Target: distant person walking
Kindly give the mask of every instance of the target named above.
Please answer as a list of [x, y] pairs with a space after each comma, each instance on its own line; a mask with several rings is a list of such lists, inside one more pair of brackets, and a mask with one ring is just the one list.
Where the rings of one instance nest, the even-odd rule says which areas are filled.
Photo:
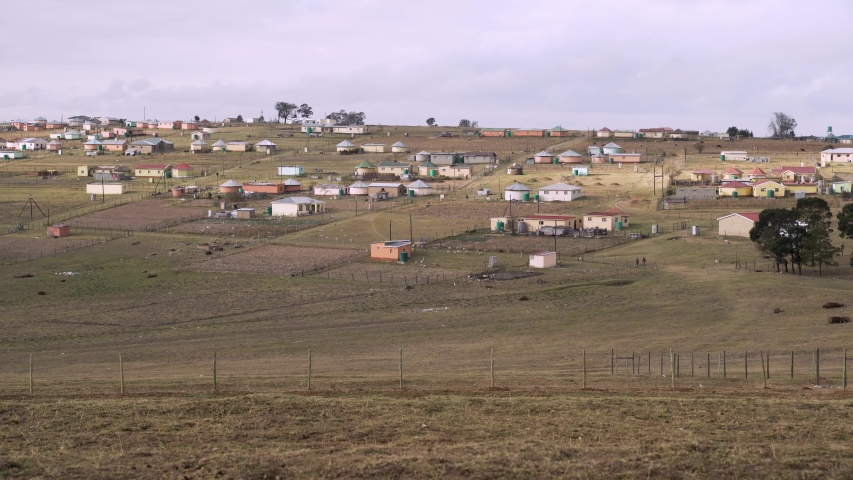
[[646, 258], [644, 257], [643, 256], [642, 261], [643, 267], [647, 266], [646, 265]]
[[635, 263], [635, 267], [638, 267], [640, 262], [639, 258], [636, 258]]

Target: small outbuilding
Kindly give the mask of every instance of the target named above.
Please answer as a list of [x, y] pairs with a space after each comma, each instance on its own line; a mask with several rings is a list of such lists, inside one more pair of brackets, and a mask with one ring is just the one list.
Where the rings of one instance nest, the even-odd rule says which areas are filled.
[[508, 167], [507, 170], [507, 174], [510, 175], [523, 175], [523, 167], [517, 163], [514, 163]]
[[721, 172], [722, 178], [724, 180], [737, 180], [743, 178], [743, 172], [736, 168], [729, 166]]
[[572, 166], [572, 175], [575, 176], [588, 176], [589, 174], [589, 167], [587, 166], [576, 165]]
[[720, 161], [744, 161], [748, 160], [748, 153], [745, 151], [721, 151], [720, 156]]
[[172, 173], [173, 177], [178, 178], [187, 178], [194, 177], [195, 175], [194, 167], [191, 166], [185, 163], [180, 164], [172, 167]]
[[416, 154], [415, 155], [415, 161], [419, 162], [430, 161], [431, 155], [431, 153], [426, 151], [422, 151]]
[[218, 152], [223, 153], [226, 151], [227, 143], [220, 139], [212, 145], [213, 149]]
[[533, 268], [551, 268], [556, 267], [557, 263], [557, 252], [536, 252], [529, 255], [529, 266]]
[[66, 237], [70, 236], [70, 226], [62, 224], [56, 224], [47, 228], [47, 235], [52, 238], [59, 238]]
[[409, 152], [409, 147], [404, 143], [400, 141], [397, 142], [391, 145], [391, 152], [394, 153], [405, 153]]
[[296, 180], [291, 178], [284, 181], [283, 183], [286, 193], [297, 192], [301, 191], [301, 183]]
[[127, 184], [123, 183], [109, 183], [102, 182], [98, 183], [87, 184], [86, 190], [87, 194], [106, 195], [120, 195], [126, 193], [127, 189]]
[[438, 166], [427, 160], [419, 165], [417, 167], [418, 171], [418, 175], [426, 177], [436, 177], [438, 174]]
[[718, 231], [720, 236], [728, 236], [749, 237], [749, 233], [759, 218], [759, 212], [753, 212], [749, 213], [734, 213], [726, 215], [717, 219], [719, 227]]
[[721, 197], [730, 197], [734, 198], [743, 197], [748, 197], [752, 195], [753, 190], [752, 185], [737, 181], [732, 181], [721, 184], [718, 188], [718, 195]]
[[305, 174], [304, 166], [300, 165], [284, 165], [277, 168], [277, 175], [282, 176], [299, 176]]
[[225, 147], [226, 152], [248, 152], [252, 150], [252, 145], [248, 142], [244, 142], [237, 141], [233, 142], [228, 142]]
[[628, 226], [628, 215], [624, 212], [616, 208], [599, 212], [589, 212], [584, 215], [583, 227], [587, 229], [594, 228], [604, 229], [610, 231], [619, 231]]
[[368, 161], [364, 161], [356, 166], [355, 170], [355, 174], [363, 176], [366, 175], [376, 175], [377, 171], [377, 167], [369, 162]]
[[605, 155], [611, 155], [621, 153], [623, 151], [622, 147], [617, 144], [613, 142], [610, 142], [602, 147], [602, 153]]
[[361, 148], [361, 152], [366, 153], [386, 153], [386, 145], [377, 143], [365, 143], [367, 144], [362, 144]]
[[690, 180], [696, 182], [711, 182], [713, 177], [715, 176], [715, 171], [710, 169], [700, 169], [692, 171], [690, 176]]
[[397, 197], [406, 195], [407, 189], [404, 184], [395, 182], [374, 182], [368, 185], [369, 195], [379, 197]]
[[276, 150], [276, 144], [266, 139], [259, 142], [254, 145], [256, 151], [261, 152], [267, 154], [274, 154]]
[[346, 190], [344, 186], [335, 184], [318, 184], [313, 187], [313, 194], [317, 196], [342, 196], [345, 194]]
[[196, 140], [191, 143], [190, 148], [192, 154], [201, 153], [206, 153], [211, 151], [211, 147], [203, 140]]
[[385, 261], [394, 261], [405, 262], [409, 260], [412, 254], [412, 243], [408, 240], [393, 240], [389, 241], [370, 243], [370, 251], [371, 259]]

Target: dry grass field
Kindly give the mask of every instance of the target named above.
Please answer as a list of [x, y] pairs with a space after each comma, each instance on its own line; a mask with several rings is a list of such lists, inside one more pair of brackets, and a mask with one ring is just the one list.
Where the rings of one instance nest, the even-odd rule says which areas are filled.
[[[560, 166], [532, 166], [516, 178], [501, 172], [458, 184], [443, 203], [436, 198], [381, 202], [381, 211], [354, 210], [355, 199], [330, 200], [326, 224], [308, 225], [305, 220], [181, 221], [217, 206], [213, 199], [180, 204], [170, 199], [146, 199], [104, 209], [95, 207], [68, 173], [55, 185], [11, 182], [28, 178], [14, 169], [54, 165], [72, 167], [84, 156], [41, 157], [1, 167], [0, 224], [11, 225], [29, 193], [55, 211], [84, 207], [67, 222], [79, 226], [131, 224], [135, 235], [32, 258], [46, 247], [97, 239], [97, 230], [48, 241], [40, 229], [0, 235], [0, 275], [0, 478], [354, 478], [361, 477], [796, 478], [845, 477], [850, 468], [849, 390], [842, 389], [851, 324], [828, 324], [828, 315], [852, 316], [850, 250], [821, 276], [807, 266], [802, 276], [773, 274], [748, 239], [717, 236], [715, 219], [728, 211], [760, 211], [761, 203], [714, 202], [692, 210], [657, 210], [650, 163], [639, 169], [597, 164], [588, 177], [566, 179]], [[507, 204], [476, 198], [475, 189], [485, 186], [497, 191], [517, 180], [533, 188], [562, 180], [584, 187], [583, 202], [513, 205], [514, 213], [581, 213], [616, 206], [631, 214], [629, 233], [661, 225], [662, 235], [612, 246], [601, 239], [558, 239], [559, 267], [537, 272], [527, 267], [527, 252], [552, 247], [554, 238], [483, 234], [490, 216], [502, 215]], [[246, 127], [223, 131], [223, 138], [281, 141], [281, 156], [193, 156], [184, 153], [189, 137], [174, 136], [177, 153], [135, 161], [200, 162], [214, 174], [191, 182], [212, 187], [232, 176], [242, 181], [274, 175], [277, 164], [300, 164], [348, 175], [364, 157], [304, 152], [305, 137], [278, 137], [286, 128]], [[465, 138], [433, 139], [427, 127], [384, 127], [369, 141], [405, 141], [414, 149], [493, 150], [517, 160], [529, 156], [523, 139], [494, 139], [496, 147]], [[377, 263], [365, 258], [368, 243], [388, 239], [395, 238], [438, 241], [416, 251], [409, 264]], [[750, 140], [773, 161], [761, 168], [798, 164], [804, 154], [815, 155], [814, 144]], [[702, 155], [690, 151], [681, 178], [695, 168], [726, 168], [708, 145]], [[583, 149], [592, 141], [576, 137], [560, 143], [531, 143], [530, 149]], [[683, 162], [683, 150], [667, 142], [667, 162]], [[760, 354], [771, 355], [770, 376], [765, 391]], [[703, 226], [702, 236], [671, 228], [684, 222]], [[670, 348], [679, 360], [674, 389], [669, 364]], [[224, 249], [207, 255], [198, 244], [219, 241]], [[154, 190], [150, 182], [134, 181], [135, 195]], [[125, 395], [120, 395], [118, 354], [122, 354]], [[166, 231], [145, 231], [144, 225], [174, 224]], [[261, 209], [270, 199], [240, 202]], [[580, 262], [574, 251], [594, 247]], [[832, 166], [828, 171], [850, 173], [849, 166]], [[831, 311], [822, 307], [828, 301], [845, 305]], [[400, 387], [400, 348], [403, 352], [403, 391]], [[498, 268], [487, 267], [489, 255], [497, 256]], [[633, 267], [636, 259], [646, 257], [647, 267]], [[212, 392], [215, 354], [217, 393]], [[31, 354], [33, 395], [29, 395]], [[307, 386], [311, 351], [311, 391]], [[735, 142], [725, 149], [747, 149]]]

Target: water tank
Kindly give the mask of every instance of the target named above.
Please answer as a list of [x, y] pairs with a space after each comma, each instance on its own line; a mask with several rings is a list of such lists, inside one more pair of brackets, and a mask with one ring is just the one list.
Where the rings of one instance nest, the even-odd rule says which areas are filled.
[[775, 198], [775, 191], [771, 189], [767, 191], [767, 198]]
[[530, 193], [528, 192], [523, 192], [522, 196], [522, 200], [525, 201], [525, 202], [530, 200]]
[[503, 232], [505, 228], [505, 223], [502, 221], [497, 221], [496, 224], [496, 231], [499, 232]]
[[402, 262], [407, 262], [408, 260], [409, 255], [407, 251], [400, 251], [399, 256], [399, 261]]
[[736, 199], [737, 197], [738, 199], [738, 193], [737, 191], [733, 191], [731, 196]]
[[518, 221], [517, 228], [518, 233], [526, 233], [527, 231], [527, 226], [525, 222], [523, 221]]
[[617, 220], [615, 223], [615, 230], [618, 231], [622, 231], [623, 227], [623, 223], [621, 220]]
[[430, 169], [429, 172], [429, 176], [432, 177], [436, 177], [437, 175], [437, 170], [433, 169]]
[[700, 234], [700, 226], [696, 225], [693, 225], [692, 228], [692, 235], [695, 236], [699, 236]]
[[538, 194], [534, 194], [534, 200], [538, 202], [540, 199], [540, 195]]
[[413, 189], [409, 189], [408, 192], [408, 196], [410, 197], [414, 197], [415, 195], [415, 190]]

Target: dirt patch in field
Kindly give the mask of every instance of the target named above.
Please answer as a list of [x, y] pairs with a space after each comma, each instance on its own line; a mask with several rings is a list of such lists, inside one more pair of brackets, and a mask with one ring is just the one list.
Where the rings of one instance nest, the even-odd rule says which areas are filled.
[[102, 241], [91, 238], [68, 237], [53, 239], [47, 236], [45, 232], [38, 231], [34, 236], [32, 230], [30, 235], [8, 235], [0, 236], [0, 261], [23, 261], [60, 253], [96, 244]]
[[297, 275], [331, 267], [342, 263], [354, 261], [367, 255], [366, 250], [301, 247], [277, 245], [267, 245], [242, 252], [224, 256], [184, 267], [188, 270], [245, 273], [275, 275]]
[[210, 207], [197, 207], [175, 206], [172, 202], [159, 200], [147, 200], [119, 206], [96, 212], [69, 220], [65, 223], [76, 227], [91, 228], [126, 229], [136, 231], [145, 231], [149, 229], [154, 229], [164, 226], [198, 219], [205, 215]]
[[[471, 201], [467, 202], [457, 202], [435, 203], [428, 206], [411, 211], [414, 215], [421, 216], [452, 218], [484, 219], [508, 215], [510, 211], [506, 202], [490, 202]], [[549, 204], [521, 203], [513, 204], [511, 211], [513, 216], [524, 216], [541, 213], [579, 215], [580, 209], [580, 204], [573, 204], [569, 202], [557, 202]]]

